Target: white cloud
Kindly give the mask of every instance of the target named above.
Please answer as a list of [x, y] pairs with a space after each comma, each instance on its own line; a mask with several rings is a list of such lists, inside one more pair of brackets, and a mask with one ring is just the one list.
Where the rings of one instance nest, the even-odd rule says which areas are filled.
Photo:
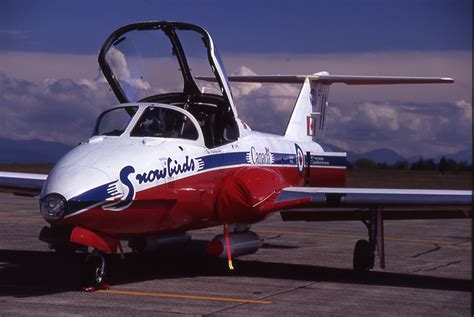
[[[261, 88], [263, 84], [259, 83], [232, 83], [232, 90], [233, 96], [236, 100], [244, 96], [248, 95], [254, 91]], [[238, 75], [247, 76], [256, 75], [255, 71], [254, 73], [250, 68], [244, 66], [240, 66], [236, 71], [231, 74], [234, 75]]]
[[114, 74], [118, 79], [120, 81], [140, 90], [147, 90], [151, 89], [150, 84], [146, 81], [142, 79], [132, 77], [127, 61], [124, 54], [116, 48], [111, 48], [107, 53], [107, 60]]
[[398, 113], [393, 107], [384, 104], [380, 105], [372, 103], [365, 103], [358, 106], [359, 111], [361, 116], [365, 116], [367, 121], [364, 121], [372, 127], [372, 128], [380, 130], [398, 131], [400, 127]]
[[[225, 53], [221, 54], [224, 59], [225, 65], [229, 73], [238, 72], [243, 65], [258, 74], [307, 74], [325, 70], [333, 74], [376, 75], [435, 76], [451, 77], [455, 79], [455, 83], [448, 85], [401, 85], [357, 86], [335, 85], [331, 86], [330, 101], [338, 103], [363, 103], [370, 100], [383, 101], [393, 101], [425, 103], [432, 102], [452, 102], [456, 100], [464, 100], [468, 103], [472, 103], [472, 51], [454, 51], [441, 53], [437, 52], [411, 52], [346, 54], [257, 54], [250, 55]], [[99, 71], [96, 55], [33, 53], [5, 51], [0, 53], [0, 71], [11, 77], [37, 82], [49, 78], [69, 78], [75, 80], [98, 77]], [[163, 84], [162, 80], [168, 78], [177, 79], [175, 64], [171, 64], [159, 69], [159, 83]], [[147, 82], [155, 89], [154, 80], [149, 78]], [[154, 70], [157, 64], [147, 61]]]
[[[11, 139], [38, 139], [72, 144], [76, 144], [89, 136], [96, 118], [99, 113], [116, 103], [106, 84], [94, 89], [77, 81], [66, 79], [51, 79], [36, 83], [9, 77], [0, 73], [0, 91], [5, 92], [0, 95], [0, 103], [2, 111], [0, 118], [0, 137]], [[97, 82], [93, 85], [97, 86], [101, 84]]]
[[[227, 69], [241, 75], [313, 73], [322, 69], [334, 73], [380, 75], [445, 76], [455, 78], [456, 83], [452, 85], [349, 86], [333, 84], [330, 88], [327, 133], [329, 143], [359, 152], [382, 147], [389, 147], [405, 155], [422, 155], [426, 156], [450, 153], [472, 147], [472, 67], [472, 52], [428, 53], [402, 52], [389, 54], [303, 55], [294, 56], [276, 55], [224, 55]], [[96, 117], [103, 110], [117, 103], [108, 86], [98, 71], [96, 56], [35, 53], [0, 52], [0, 61], [0, 96], [0, 136], [10, 138], [36, 138], [73, 144], [88, 136]], [[266, 84], [242, 84], [238, 86], [232, 85], [239, 113], [253, 129], [277, 133], [283, 133], [300, 88], [298, 85]], [[146, 82], [134, 77], [118, 53], [117, 62], [124, 77], [130, 86], [144, 90], [160, 91], [151, 77]], [[177, 70], [171, 67], [159, 73], [161, 77], [168, 78], [167, 74]]]
[[454, 104], [462, 111], [463, 115], [462, 118], [472, 123], [472, 104], [467, 102], [464, 100], [459, 100]]
[[[253, 128], [260, 131], [279, 134], [283, 134], [289, 117], [294, 106], [301, 85], [281, 84], [241, 83], [231, 83], [236, 106], [239, 112], [239, 116]], [[246, 75], [256, 75], [249, 67], [241, 66], [237, 74]]]
[[388, 147], [407, 157], [421, 154], [427, 157], [448, 154], [467, 149], [472, 148], [472, 125], [471, 120], [465, 120], [465, 108], [460, 109], [456, 102], [448, 103], [442, 103], [410, 104], [393, 102], [380, 104], [373, 102], [362, 104], [341, 104], [330, 107], [327, 130], [328, 142], [358, 152], [363, 152], [382, 147]]

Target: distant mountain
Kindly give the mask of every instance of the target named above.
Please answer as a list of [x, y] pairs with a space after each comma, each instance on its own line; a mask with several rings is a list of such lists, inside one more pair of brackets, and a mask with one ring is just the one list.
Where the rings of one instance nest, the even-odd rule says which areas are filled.
[[392, 165], [398, 161], [403, 161], [407, 159], [394, 151], [390, 149], [385, 148], [381, 148], [379, 149], [378, 149], [359, 154], [360, 157], [364, 157], [376, 162], [385, 163]]
[[[452, 159], [458, 162], [465, 162], [472, 163], [472, 151], [470, 150], [462, 150], [464, 151], [460, 151], [453, 154], [446, 155], [445, 158], [450, 159]], [[436, 162], [440, 160], [442, 156], [436, 158]]]
[[60, 143], [42, 141], [40, 140], [9, 140], [0, 138], [0, 163], [55, 163], [65, 154], [72, 149], [72, 146]]
[[338, 152], [347, 152], [347, 160], [352, 163], [356, 161], [361, 158], [366, 158], [374, 161], [378, 163], [382, 163], [393, 164], [398, 161], [402, 161], [407, 159], [394, 151], [390, 149], [384, 148], [377, 149], [362, 153], [357, 153], [350, 151], [348, 151], [333, 145], [326, 144], [322, 147]]
[[[347, 160], [352, 163], [356, 161], [361, 158], [366, 158], [374, 161], [378, 163], [386, 163], [392, 165], [398, 161], [402, 161], [407, 160], [410, 164], [419, 160], [421, 156], [420, 155], [407, 158], [401, 155], [390, 149], [384, 148], [377, 149], [362, 153], [356, 153], [351, 151], [347, 151], [343, 149], [333, 145], [327, 144], [322, 145], [326, 150], [330, 150], [338, 152], [347, 152]], [[453, 154], [447, 155], [443, 157], [452, 159], [458, 162], [465, 162], [472, 163], [472, 154], [471, 150], [464, 150]], [[437, 156], [439, 157], [431, 158], [436, 162], [438, 162], [442, 156]], [[423, 157], [423, 159], [429, 159], [429, 157]]]

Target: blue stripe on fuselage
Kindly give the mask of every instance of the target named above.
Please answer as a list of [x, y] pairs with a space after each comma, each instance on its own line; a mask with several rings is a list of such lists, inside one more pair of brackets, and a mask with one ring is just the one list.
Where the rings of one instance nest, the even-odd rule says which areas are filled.
[[235, 165], [247, 164], [246, 158], [247, 152], [234, 152], [232, 153], [226, 153], [214, 154], [197, 158], [196, 160], [202, 160], [204, 163], [204, 170]]
[[69, 215], [77, 212], [83, 209], [89, 208], [98, 203], [102, 202], [111, 197], [107, 190], [111, 184], [115, 183], [118, 181], [113, 181], [100, 186], [94, 188], [72, 198], [68, 202], [68, 206], [65, 216]]
[[[232, 153], [225, 153], [213, 154], [196, 158], [196, 160], [203, 160], [203, 170], [234, 166], [232, 165], [252, 164], [247, 159], [249, 152], [234, 152]], [[341, 156], [311, 155], [311, 167], [317, 166], [346, 167], [346, 157]], [[281, 165], [296, 166], [296, 154], [280, 153], [272, 153], [274, 160], [273, 165]]]
[[278, 153], [273, 153], [274, 157], [274, 164], [283, 165], [289, 165], [296, 166], [296, 154]]
[[315, 155], [311, 155], [311, 161], [310, 165], [313, 166], [318, 166], [339, 167], [345, 167], [346, 165], [346, 157], [344, 156], [335, 156]]

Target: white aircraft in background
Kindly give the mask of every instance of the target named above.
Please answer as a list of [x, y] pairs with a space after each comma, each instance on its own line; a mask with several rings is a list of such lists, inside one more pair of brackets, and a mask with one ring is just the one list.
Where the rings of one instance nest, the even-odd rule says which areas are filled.
[[[109, 36], [99, 53], [99, 64], [120, 105], [104, 112], [98, 118], [92, 136], [65, 155], [47, 175], [0, 172], [0, 190], [21, 195], [39, 196], [41, 214], [49, 224], [40, 232], [40, 238], [57, 251], [74, 250], [81, 246], [93, 250], [86, 258], [82, 271], [83, 282], [93, 290], [104, 286], [106, 274], [105, 254], [122, 252], [121, 241], [127, 241], [134, 251], [153, 250], [164, 243], [175, 244], [188, 240], [187, 231], [214, 226], [224, 226], [224, 234], [216, 236], [209, 244], [208, 251], [211, 255], [227, 258], [232, 269], [232, 257], [255, 253], [262, 244], [262, 240], [250, 230], [251, 225], [264, 219], [273, 212], [280, 212], [284, 221], [325, 221], [362, 220], [368, 228], [368, 240], [359, 240], [355, 246], [353, 266], [357, 272], [373, 269], [376, 249], [380, 259], [380, 267], [384, 267], [383, 220], [472, 218], [472, 192], [455, 190], [379, 189], [346, 188], [346, 153], [325, 151], [317, 141], [323, 138], [329, 85], [337, 83], [352, 85], [453, 83], [451, 78], [362, 76], [331, 75], [325, 71], [311, 75], [241, 76], [227, 76], [211, 37], [203, 28], [191, 24], [161, 21], [130, 24], [120, 28]], [[239, 118], [233, 100], [229, 82], [302, 83], [301, 88], [284, 136], [255, 132]], [[177, 71], [178, 86], [169, 84], [169, 69]], [[142, 95], [150, 91], [157, 92], [150, 95]]]

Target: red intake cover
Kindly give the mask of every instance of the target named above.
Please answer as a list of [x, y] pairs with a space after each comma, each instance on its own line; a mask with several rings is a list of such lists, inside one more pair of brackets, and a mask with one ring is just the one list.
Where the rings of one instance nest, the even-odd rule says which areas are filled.
[[267, 201], [275, 199], [277, 193], [286, 186], [282, 177], [279, 173], [271, 169], [253, 167], [240, 170], [235, 174], [228, 177], [225, 181], [217, 200], [217, 212], [220, 219], [223, 223], [251, 223], [262, 219], [266, 215], [260, 211]]
[[101, 250], [107, 253], [112, 253], [112, 254], [116, 253], [119, 242], [119, 240], [110, 237], [105, 235], [101, 234], [79, 227], [75, 227], [72, 231], [70, 241], [78, 244], [85, 245], [97, 249]]

